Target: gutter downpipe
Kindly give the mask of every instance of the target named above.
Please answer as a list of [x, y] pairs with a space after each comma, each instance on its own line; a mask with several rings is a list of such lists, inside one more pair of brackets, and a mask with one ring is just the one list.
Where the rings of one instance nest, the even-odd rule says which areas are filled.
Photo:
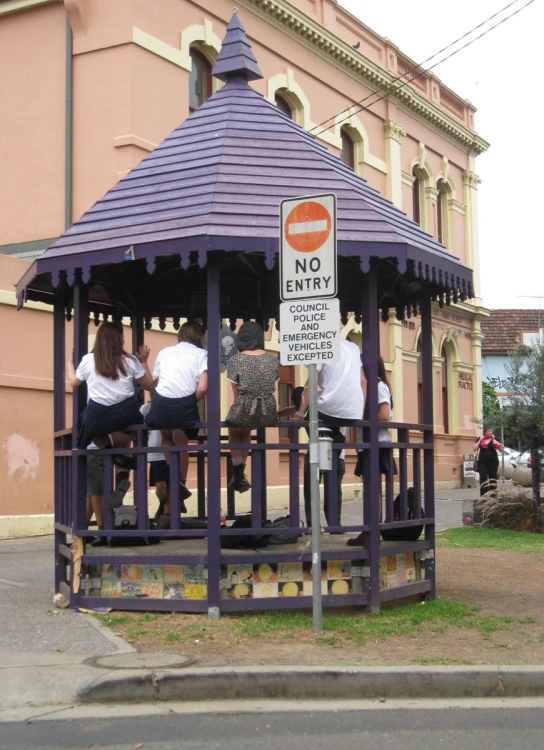
[[66, 231], [72, 224], [72, 216], [73, 200], [72, 196], [73, 188], [73, 77], [73, 37], [70, 20], [66, 13], [66, 42], [65, 87], [65, 149], [64, 158], [65, 162], [64, 179], [65, 196], [64, 207], [64, 225]]

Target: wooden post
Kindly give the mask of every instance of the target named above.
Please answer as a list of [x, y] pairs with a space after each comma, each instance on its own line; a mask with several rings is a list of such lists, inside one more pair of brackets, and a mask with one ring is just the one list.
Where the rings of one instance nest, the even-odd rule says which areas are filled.
[[221, 460], [220, 407], [219, 335], [220, 331], [220, 256], [212, 251], [207, 257], [207, 310], [208, 380], [207, 419], [208, 451], [207, 480], [208, 488], [208, 528], [207, 532], [208, 550], [208, 617], [215, 619], [220, 615], [220, 529], [221, 479], [220, 464]]
[[[434, 441], [433, 416], [433, 387], [432, 364], [432, 311], [429, 290], [424, 287], [420, 309], [421, 314], [422, 370], [423, 414], [423, 421], [425, 425], [429, 425], [430, 429], [424, 430], [424, 442], [428, 443], [430, 447], [424, 450], [423, 467], [424, 489], [424, 510], [426, 518], [434, 518], [435, 513], [434, 492]], [[435, 562], [434, 557], [425, 559], [426, 578], [431, 580], [431, 590], [428, 597], [434, 599], [436, 595], [435, 568]], [[435, 547], [435, 524], [426, 524], [425, 529], [425, 540], [431, 542], [431, 550], [434, 555]]]

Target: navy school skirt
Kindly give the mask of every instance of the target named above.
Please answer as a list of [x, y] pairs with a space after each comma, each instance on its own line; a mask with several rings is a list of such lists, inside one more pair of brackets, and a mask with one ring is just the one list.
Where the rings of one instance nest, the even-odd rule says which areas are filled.
[[153, 429], [166, 430], [183, 429], [189, 439], [195, 439], [198, 435], [198, 429], [192, 426], [200, 421], [200, 417], [195, 394], [179, 398], [171, 398], [162, 396], [155, 391], [150, 408], [145, 420], [146, 424]]
[[[396, 475], [398, 474], [397, 466], [393, 456], [393, 449], [389, 448], [379, 447], [379, 468], [380, 474], [387, 475], [391, 474]], [[358, 455], [358, 459], [354, 471], [354, 476], [363, 477], [363, 455], [364, 451], [357, 451]]]
[[115, 431], [121, 431], [130, 425], [143, 423], [143, 417], [139, 410], [135, 396], [113, 405], [102, 405], [90, 399], [83, 413], [80, 418], [78, 426], [77, 445], [78, 449], [85, 449], [95, 436], [107, 435]]

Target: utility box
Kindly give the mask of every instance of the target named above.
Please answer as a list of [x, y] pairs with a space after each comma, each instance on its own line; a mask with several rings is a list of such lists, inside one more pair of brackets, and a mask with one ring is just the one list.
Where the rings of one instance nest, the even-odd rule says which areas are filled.
[[462, 478], [463, 476], [463, 488], [478, 488], [480, 483], [479, 480], [479, 475], [474, 469], [474, 461], [475, 457], [474, 454], [464, 454], [463, 459]]

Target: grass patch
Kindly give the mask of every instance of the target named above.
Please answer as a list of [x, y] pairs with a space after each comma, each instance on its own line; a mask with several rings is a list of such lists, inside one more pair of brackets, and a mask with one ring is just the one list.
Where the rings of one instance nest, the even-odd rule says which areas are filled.
[[466, 527], [460, 527], [447, 530], [437, 535], [437, 546], [441, 546], [473, 548], [490, 548], [498, 550], [512, 550], [526, 552], [544, 552], [544, 534], [533, 534], [497, 529]]
[[[428, 625], [435, 632], [443, 632], [447, 626], [475, 628], [486, 638], [498, 630], [509, 629], [513, 623], [520, 622], [514, 618], [496, 615], [480, 615], [476, 607], [456, 602], [444, 600], [436, 600], [425, 603], [419, 603], [383, 610], [375, 615], [362, 615], [358, 613], [323, 613], [323, 627], [327, 635], [341, 636], [358, 644], [363, 644], [370, 640], [380, 641], [392, 636], [396, 637], [415, 634], [421, 626]], [[285, 632], [303, 629], [312, 630], [312, 614], [277, 611], [244, 616], [233, 621], [237, 635], [255, 637], [272, 634], [284, 636]]]
[[422, 657], [422, 658], [414, 660], [414, 663], [424, 665], [473, 665], [475, 662], [468, 660], [459, 660], [451, 658], [445, 657]]

